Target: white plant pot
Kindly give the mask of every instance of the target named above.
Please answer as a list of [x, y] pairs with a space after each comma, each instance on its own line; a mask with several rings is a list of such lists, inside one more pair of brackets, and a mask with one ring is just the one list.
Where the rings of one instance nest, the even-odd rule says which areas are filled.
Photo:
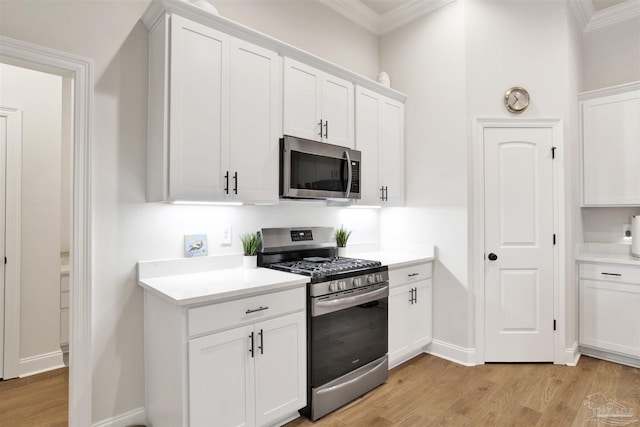
[[256, 269], [257, 267], [257, 255], [253, 255], [255, 256], [243, 256], [243, 267], [247, 269]]
[[345, 247], [337, 247], [337, 255], [340, 257], [346, 257], [347, 255], [347, 248]]

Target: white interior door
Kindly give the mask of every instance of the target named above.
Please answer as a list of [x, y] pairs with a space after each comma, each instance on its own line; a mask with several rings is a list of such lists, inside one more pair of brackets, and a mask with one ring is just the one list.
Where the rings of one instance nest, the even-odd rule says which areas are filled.
[[553, 132], [551, 128], [488, 128], [484, 128], [485, 214], [485, 362], [541, 362], [554, 360], [554, 255], [553, 251], [554, 239], [553, 174], [552, 156]]

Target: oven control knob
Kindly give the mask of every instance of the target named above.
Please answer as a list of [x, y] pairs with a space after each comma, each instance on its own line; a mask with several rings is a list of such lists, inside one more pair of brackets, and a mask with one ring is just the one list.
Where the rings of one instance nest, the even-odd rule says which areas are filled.
[[382, 275], [380, 273], [377, 273], [375, 274], [376, 282], [382, 282]]
[[346, 285], [345, 281], [339, 281], [337, 285], [339, 290], [344, 290], [346, 289]]
[[372, 284], [376, 282], [375, 281], [374, 275], [368, 275], [366, 280], [368, 284]]
[[336, 292], [338, 289], [338, 283], [334, 282], [331, 282], [329, 285], [329, 290], [332, 292]]
[[354, 278], [353, 281], [353, 285], [354, 287], [358, 287], [362, 285], [362, 283], [360, 282], [362, 282], [361, 278]]

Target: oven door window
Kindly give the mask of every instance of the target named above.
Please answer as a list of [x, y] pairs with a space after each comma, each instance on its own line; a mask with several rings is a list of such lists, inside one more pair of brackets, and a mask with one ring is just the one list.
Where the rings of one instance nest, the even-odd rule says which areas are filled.
[[311, 318], [311, 387], [317, 387], [354, 370], [385, 355], [388, 350], [388, 298], [383, 298], [378, 300], [327, 314]]
[[316, 190], [336, 192], [345, 192], [348, 179], [348, 171], [346, 159], [337, 158], [306, 153], [295, 151], [291, 151], [291, 171], [290, 182], [291, 188], [299, 189]]

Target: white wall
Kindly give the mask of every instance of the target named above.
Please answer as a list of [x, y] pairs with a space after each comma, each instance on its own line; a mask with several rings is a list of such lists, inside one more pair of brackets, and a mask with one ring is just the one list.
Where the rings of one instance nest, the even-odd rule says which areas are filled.
[[[32, 1], [26, 2], [1, 2], [0, 34], [95, 59], [95, 81], [93, 149], [92, 155], [93, 263], [93, 420], [98, 421], [144, 406], [143, 318], [142, 291], [136, 284], [136, 261], [180, 257], [183, 253], [183, 235], [197, 232], [210, 234], [210, 253], [240, 252], [238, 237], [241, 233], [264, 226], [315, 225], [344, 226], [354, 229], [352, 243], [378, 240], [379, 211], [330, 208], [316, 204], [287, 205], [272, 207], [236, 207], [179, 206], [145, 203], [148, 31], [139, 20], [150, 1]], [[289, 29], [289, 43], [296, 45], [296, 40], [304, 41], [304, 48], [318, 54], [333, 49], [328, 59], [364, 74], [377, 74], [377, 53], [371, 45], [373, 38], [353, 35], [360, 29], [350, 31], [343, 18], [329, 11], [323, 15], [324, 25], [310, 23], [304, 7], [284, 7], [278, 2], [266, 2], [259, 6], [262, 14], [276, 20], [275, 27], [304, 23]], [[218, 247], [222, 225], [233, 226], [234, 244], [230, 247]], [[233, 17], [242, 23], [249, 24], [253, 9], [244, 9], [239, 4]], [[337, 38], [342, 42], [326, 42]], [[279, 15], [287, 18], [277, 22]]]
[[[472, 126], [475, 117], [509, 117], [502, 104], [502, 96], [509, 87], [521, 85], [528, 89], [532, 97], [531, 106], [520, 117], [560, 118], [564, 120], [567, 182], [565, 190], [568, 199], [573, 200], [576, 170], [573, 156], [577, 151], [577, 93], [579, 85], [578, 66], [579, 37], [566, 3], [560, 2], [512, 2], [485, 0], [459, 0], [381, 38], [380, 68], [389, 71], [393, 86], [408, 95], [406, 110], [406, 149], [407, 203], [416, 209], [386, 211], [381, 214], [382, 239], [389, 238], [397, 224], [409, 222], [400, 238], [426, 235], [438, 245], [439, 260], [434, 273], [434, 300], [439, 301], [434, 308], [434, 338], [465, 348], [473, 348], [475, 335], [473, 285], [469, 280], [467, 266], [470, 257], [483, 254], [468, 254], [469, 176], [470, 146], [474, 143]], [[571, 295], [566, 311], [573, 317], [573, 299]], [[566, 238], [573, 245], [570, 217]], [[569, 267], [566, 282], [573, 281]], [[574, 264], [568, 252], [567, 264]], [[568, 208], [577, 211], [570, 201]]]
[[458, 1], [422, 17], [382, 37], [380, 41], [380, 65], [390, 76], [392, 87], [408, 95], [405, 110], [405, 196], [407, 209], [384, 209], [381, 215], [381, 238], [385, 241], [437, 244], [437, 260], [434, 266], [434, 315], [433, 319], [434, 339], [464, 347], [468, 347], [468, 329], [467, 214], [467, 177], [466, 84], [464, 2]]
[[315, 1], [285, 0], [270, 1], [260, 0], [211, 0], [222, 16], [224, 16], [297, 47], [366, 77], [375, 80], [378, 73], [378, 38], [331, 9]]
[[583, 65], [584, 83], [581, 90], [587, 91], [627, 83], [640, 80], [640, 16], [619, 23], [596, 30], [584, 33], [584, 45], [583, 49], [584, 59]]
[[[22, 127], [21, 230], [20, 339], [20, 375], [29, 374], [32, 369], [45, 369], [52, 366], [45, 361], [43, 366], [26, 365], [24, 360], [60, 351], [59, 303], [60, 297], [60, 218], [61, 132], [62, 116], [61, 111], [62, 81], [61, 77], [20, 68], [0, 63], [0, 105], [22, 110]], [[55, 363], [62, 363], [61, 354], [51, 360]]]

